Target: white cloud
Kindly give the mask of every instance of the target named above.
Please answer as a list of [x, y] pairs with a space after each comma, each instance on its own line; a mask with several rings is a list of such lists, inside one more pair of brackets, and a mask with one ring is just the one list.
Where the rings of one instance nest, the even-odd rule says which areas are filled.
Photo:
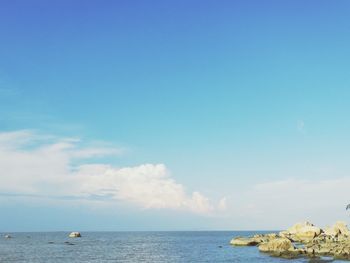
[[219, 201], [218, 207], [219, 211], [226, 211], [227, 209], [227, 198], [225, 197], [223, 198]]
[[19, 146], [29, 142], [31, 139], [32, 141], [34, 136], [33, 136], [30, 131], [26, 130], [19, 130], [21, 131], [10, 132], [0, 133], [0, 148], [15, 148]]
[[[143, 164], [138, 166], [119, 168], [104, 164], [94, 163], [79, 165], [74, 165], [75, 160], [119, 154], [120, 150], [106, 147], [100, 148], [96, 147], [80, 148], [78, 139], [65, 138], [61, 139], [51, 136], [42, 136], [30, 131], [15, 131], [17, 132], [0, 133], [0, 193], [5, 194], [31, 195], [47, 197], [70, 197], [78, 199], [116, 200], [131, 203], [145, 209], [174, 209], [185, 210], [208, 215], [216, 209], [207, 198], [198, 192], [194, 192], [190, 195], [186, 193], [184, 186], [176, 182], [172, 177], [164, 164]], [[221, 201], [219, 205], [220, 211], [224, 208], [225, 202]]]
[[128, 167], [118, 169], [103, 165], [87, 165], [81, 166], [75, 175], [75, 179], [80, 183], [79, 188], [79, 192], [84, 195], [88, 195], [93, 194], [101, 197], [106, 196], [118, 200], [123, 200], [135, 203], [145, 208], [154, 208], [159, 209], [163, 208], [182, 209], [186, 209], [200, 213], [207, 213], [212, 211], [213, 209], [208, 199], [203, 196], [198, 192], [194, 192], [191, 197], [186, 195], [183, 185], [176, 183], [170, 176], [164, 164], [146, 164], [135, 167]]

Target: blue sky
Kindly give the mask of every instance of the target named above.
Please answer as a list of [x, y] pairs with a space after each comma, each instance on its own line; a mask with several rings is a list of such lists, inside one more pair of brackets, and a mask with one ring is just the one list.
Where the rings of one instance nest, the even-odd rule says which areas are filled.
[[[10, 143], [24, 137], [28, 140], [41, 136], [37, 147], [63, 142], [67, 138], [79, 138], [80, 144], [61, 149], [95, 147], [121, 150], [117, 155], [93, 155], [83, 160], [68, 156], [69, 161], [60, 163], [71, 169], [80, 164], [110, 165], [114, 169], [125, 167], [138, 167], [144, 164], [163, 164], [170, 178], [185, 188], [187, 204], [179, 209], [165, 207], [155, 209], [129, 204], [130, 200], [118, 195], [115, 202], [118, 212], [107, 212], [104, 205], [73, 203], [63, 204], [56, 200], [41, 198], [8, 197], [8, 194], [28, 195], [23, 189], [2, 189], [1, 205], [9, 215], [32, 211], [72, 213], [71, 220], [75, 225], [66, 224], [52, 217], [48, 218], [45, 230], [66, 229], [80, 224], [85, 229], [103, 229], [235, 229], [272, 228], [269, 206], [255, 214], [249, 214], [258, 207], [256, 188], [285, 183], [291, 193], [307, 198], [308, 192], [296, 193], [290, 186], [321, 185], [316, 192], [337, 190], [348, 179], [349, 163], [349, 99], [350, 23], [348, 16], [350, 5], [348, 1], [261, 1], [33, 1], [1, 1], [0, 8], [0, 130], [4, 136], [12, 133]], [[197, 191], [215, 204], [224, 198], [228, 210], [218, 217], [193, 213], [188, 196]], [[335, 206], [318, 207], [311, 211], [312, 203], [304, 208], [309, 219], [323, 223], [325, 211], [333, 211], [334, 217], [327, 216], [328, 221], [346, 215], [343, 210], [346, 192], [334, 198]], [[41, 230], [35, 215], [25, 225], [9, 216], [0, 220], [7, 230]], [[11, 154], [16, 154], [28, 148], [21, 146], [11, 147]], [[296, 213], [290, 219], [304, 219], [302, 212]], [[0, 163], [0, 177], [9, 176]], [[80, 221], [81, 215], [92, 219], [84, 224]], [[57, 141], [42, 139], [46, 136], [55, 136]], [[275, 223], [283, 227], [287, 219]], [[35, 188], [36, 194], [42, 194], [42, 188]], [[321, 188], [334, 183], [334, 188]], [[28, 131], [24, 136], [15, 132]]]

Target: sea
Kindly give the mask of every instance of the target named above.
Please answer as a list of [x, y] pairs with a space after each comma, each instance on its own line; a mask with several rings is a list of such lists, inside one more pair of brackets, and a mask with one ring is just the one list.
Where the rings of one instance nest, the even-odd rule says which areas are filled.
[[[175, 231], [173, 232], [81, 232], [82, 238], [68, 238], [68, 232], [55, 232], [1, 233], [0, 244], [0, 262], [52, 263], [61, 262], [70, 263], [103, 262], [123, 262], [127, 263], [142, 262], [150, 262], [154, 263], [163, 262], [237, 262], [283, 263], [314, 262], [303, 258], [291, 260], [271, 257], [258, 251], [257, 247], [233, 247], [229, 243], [234, 236], [246, 236], [266, 232], [234, 231]], [[315, 262], [331, 262], [326, 257]], [[13, 238], [4, 238], [5, 234], [10, 234]]]

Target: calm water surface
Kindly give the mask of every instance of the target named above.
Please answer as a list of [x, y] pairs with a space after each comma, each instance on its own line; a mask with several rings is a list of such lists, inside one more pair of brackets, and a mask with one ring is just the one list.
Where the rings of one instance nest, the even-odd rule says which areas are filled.
[[82, 232], [83, 237], [72, 239], [67, 237], [69, 233], [65, 232], [29, 233], [10, 233], [13, 238], [9, 239], [3, 238], [6, 233], [1, 233], [0, 244], [0, 263], [15, 262], [43, 262], [47, 263], [60, 262], [171, 262], [249, 262], [275, 263], [282, 262], [286, 263], [310, 262], [306, 259], [288, 260], [270, 257], [264, 254], [258, 252], [257, 247], [233, 247], [229, 245], [230, 239], [235, 236], [246, 236], [258, 233], [256, 232], [243, 232], [223, 231], [217, 232], [213, 231], [207, 232], [196, 231], [194, 232]]

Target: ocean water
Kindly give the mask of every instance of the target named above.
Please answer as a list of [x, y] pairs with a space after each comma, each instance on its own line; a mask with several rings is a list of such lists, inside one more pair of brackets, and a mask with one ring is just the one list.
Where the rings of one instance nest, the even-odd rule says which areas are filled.
[[13, 238], [9, 239], [4, 238], [5, 233], [1, 233], [0, 244], [0, 263], [15, 262], [37, 262], [39, 263], [70, 262], [155, 262], [249, 262], [275, 263], [282, 262], [309, 262], [309, 259], [296, 259], [290, 260], [271, 257], [258, 251], [257, 247], [234, 247], [228, 244], [232, 237], [237, 236], [248, 236], [259, 232], [210, 231], [192, 231], [188, 232], [82, 232], [82, 238], [69, 238], [67, 232], [18, 233], [10, 233]]

